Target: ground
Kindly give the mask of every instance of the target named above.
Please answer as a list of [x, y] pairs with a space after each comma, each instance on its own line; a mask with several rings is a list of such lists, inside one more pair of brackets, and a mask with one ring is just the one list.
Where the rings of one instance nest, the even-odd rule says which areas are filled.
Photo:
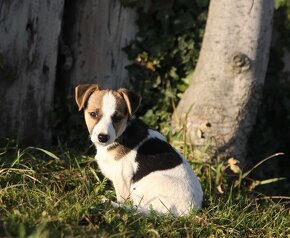
[[289, 197], [274, 199], [257, 192], [249, 173], [246, 177], [246, 172], [239, 171], [238, 165], [233, 161], [224, 161], [217, 159], [213, 161], [204, 161], [201, 155], [195, 157], [193, 148], [187, 144], [182, 135], [176, 135], [169, 138], [173, 145], [180, 150], [187, 157], [200, 180], [205, 193], [205, 203], [203, 209], [183, 217], [175, 218], [170, 215], [160, 216], [154, 213], [147, 217], [129, 209], [114, 208], [108, 202], [104, 203], [101, 201], [105, 198], [115, 201], [115, 194], [111, 183], [102, 176], [92, 156], [93, 152], [80, 151], [60, 145], [48, 150], [32, 147], [21, 148], [14, 140], [5, 140], [1, 142], [0, 185], [0, 237], [65, 237], [69, 236], [78, 237], [290, 237], [290, 220]]

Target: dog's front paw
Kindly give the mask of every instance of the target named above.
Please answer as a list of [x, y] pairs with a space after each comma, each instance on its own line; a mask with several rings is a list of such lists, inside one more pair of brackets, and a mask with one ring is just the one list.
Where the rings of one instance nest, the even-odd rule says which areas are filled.
[[110, 203], [113, 207], [117, 208], [121, 206], [121, 204], [117, 203], [112, 201], [107, 198], [103, 197], [105, 198], [101, 198], [100, 202], [101, 204]]
[[110, 200], [104, 197], [105, 198], [101, 198], [100, 203], [103, 203], [101, 204], [106, 203], [110, 202]]

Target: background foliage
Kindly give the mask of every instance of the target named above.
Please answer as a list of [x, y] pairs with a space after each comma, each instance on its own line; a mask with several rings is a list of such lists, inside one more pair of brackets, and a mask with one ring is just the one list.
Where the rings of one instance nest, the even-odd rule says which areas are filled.
[[164, 122], [168, 122], [176, 104], [180, 99], [188, 84], [191, 77], [187, 77], [193, 72], [196, 64], [204, 30], [206, 20], [208, 4], [207, 0], [194, 1], [186, 0], [173, 0], [169, 1], [161, 0], [157, 0], [144, 7], [143, 1], [131, 2], [130, 6], [136, 7], [138, 12], [138, 19], [136, 23], [139, 29], [135, 40], [133, 41], [124, 49], [130, 59], [135, 61], [127, 67], [133, 88], [139, 92], [143, 96], [142, 107], [139, 113], [150, 126], [160, 129], [160, 127]]
[[[201, 182], [205, 193], [205, 206], [201, 211], [192, 213], [185, 217], [175, 218], [169, 215], [159, 216], [153, 213], [149, 218], [130, 210], [113, 208], [109, 203], [102, 203], [103, 198], [115, 200], [115, 194], [112, 186], [101, 174], [93, 158], [86, 155], [94, 155], [94, 149], [90, 150], [87, 133], [81, 114], [76, 109], [73, 98], [61, 100], [61, 96], [56, 92], [55, 113], [50, 116], [55, 129], [55, 149], [51, 148], [55, 153], [42, 149], [33, 147], [21, 148], [16, 141], [8, 140], [0, 140], [0, 237], [62, 237], [66, 236], [101, 237], [290, 237], [290, 221], [289, 198], [278, 196], [278, 201], [257, 192], [261, 185], [280, 180], [277, 178], [289, 174], [289, 163], [287, 158], [270, 160], [252, 171], [244, 172], [239, 169], [237, 161], [233, 159], [226, 161], [219, 158], [213, 161], [205, 161], [203, 155], [193, 158], [194, 147], [187, 142], [182, 131], [169, 137], [170, 142], [189, 159], [190, 163]], [[166, 125], [175, 106], [188, 84], [196, 63], [205, 24], [208, 1], [198, 0], [194, 1], [178, 0], [155, 0], [153, 5], [145, 7], [140, 6], [141, 0], [126, 0], [124, 4], [137, 8], [140, 15], [138, 23], [140, 30], [135, 40], [125, 50], [130, 58], [136, 61], [128, 69], [134, 88], [143, 94], [143, 102], [140, 114], [150, 125], [162, 129], [171, 127]], [[249, 144], [249, 155], [254, 162], [281, 150], [289, 155], [290, 127], [290, 86], [289, 75], [283, 71], [283, 59], [286, 49], [290, 50], [290, 2], [286, 0], [276, 1], [274, 36], [264, 94], [264, 98], [260, 109], [256, 126]], [[266, 187], [266, 194], [273, 192], [280, 195], [290, 193], [289, 182], [285, 181], [282, 187], [279, 181], [274, 191]], [[257, 178], [252, 177], [255, 171]], [[273, 177], [277, 179], [267, 179]]]
[[[139, 31], [135, 39], [124, 49], [133, 63], [127, 67], [133, 88], [143, 96], [142, 107], [139, 113], [150, 126], [161, 130], [169, 124], [171, 115], [175, 107], [189, 83], [197, 61], [205, 26], [208, 4], [207, 0], [192, 1], [186, 0], [175, 0], [169, 1], [157, 0], [144, 7], [143, 1], [129, 1], [122, 1], [132, 7], [137, 7], [139, 16], [137, 23]], [[248, 145], [250, 165], [276, 152], [283, 152], [287, 155], [264, 165], [257, 174], [261, 176], [282, 176], [289, 177], [289, 162], [290, 149], [289, 145], [290, 137], [290, 83], [289, 72], [285, 72], [283, 58], [286, 50], [290, 50], [290, 2], [286, 0], [275, 0], [275, 9], [273, 38], [267, 75], [265, 81], [264, 96], [259, 111], [256, 124]], [[277, 183], [277, 189], [283, 187], [283, 192], [290, 191], [290, 177], [286, 181]]]

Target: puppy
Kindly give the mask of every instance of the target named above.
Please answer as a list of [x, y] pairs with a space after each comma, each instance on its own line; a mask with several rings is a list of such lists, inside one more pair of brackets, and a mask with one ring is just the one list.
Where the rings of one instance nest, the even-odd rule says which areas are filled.
[[95, 144], [97, 152], [95, 158], [103, 174], [112, 181], [116, 194], [118, 203], [122, 203], [127, 200], [131, 200], [138, 208], [142, 212], [149, 213], [152, 208], [159, 213], [165, 213], [169, 212], [176, 216], [184, 215], [192, 209], [200, 209], [202, 204], [203, 196], [203, 192], [200, 184], [192, 169], [184, 157], [177, 152], [171, 145], [167, 143], [164, 137], [158, 132], [148, 128], [144, 123], [133, 116], [140, 104], [141, 97], [133, 92], [123, 88], [116, 90], [101, 90], [97, 84], [86, 84], [75, 87], [75, 99], [79, 109], [80, 110], [84, 109], [84, 114], [87, 127], [90, 135], [91, 141]]

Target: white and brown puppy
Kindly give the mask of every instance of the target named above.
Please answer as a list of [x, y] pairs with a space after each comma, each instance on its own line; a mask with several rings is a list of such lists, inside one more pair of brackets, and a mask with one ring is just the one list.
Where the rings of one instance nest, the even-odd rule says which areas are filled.
[[141, 211], [149, 212], [151, 208], [160, 213], [170, 212], [176, 216], [182, 215], [190, 211], [192, 208], [197, 209], [201, 208], [203, 197], [203, 192], [200, 184], [196, 176], [188, 163], [165, 139], [160, 133], [149, 128], [141, 121], [132, 117], [139, 106], [142, 97], [126, 89], [112, 90], [101, 90], [97, 84], [84, 84], [76, 87], [75, 92], [75, 97], [79, 110], [84, 109], [85, 120], [92, 141], [96, 147], [97, 153], [95, 157], [100, 168], [103, 174], [112, 181], [115, 189], [118, 203], [121, 203], [128, 199]]

